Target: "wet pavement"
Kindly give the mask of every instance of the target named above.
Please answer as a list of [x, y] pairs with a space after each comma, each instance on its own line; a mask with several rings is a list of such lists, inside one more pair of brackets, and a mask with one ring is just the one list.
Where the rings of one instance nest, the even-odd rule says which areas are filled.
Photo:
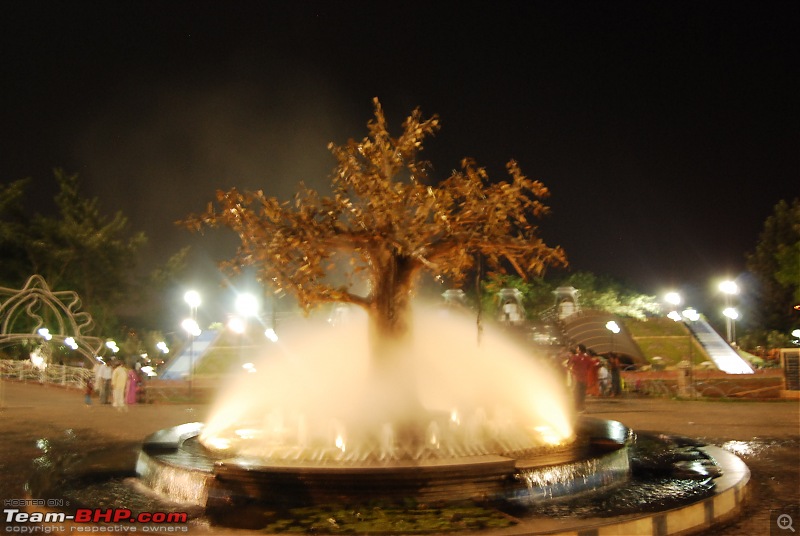
[[619, 420], [635, 430], [652, 430], [695, 438], [705, 443], [721, 447], [739, 456], [751, 469], [750, 497], [742, 515], [734, 522], [706, 531], [707, 535], [738, 535], [747, 536], [770, 534], [770, 527], [781, 513], [796, 513], [800, 504], [800, 401], [751, 401], [722, 399], [706, 401], [631, 398], [590, 400], [586, 413], [596, 417]]
[[[800, 401], [743, 401], [716, 400], [712, 401], [633, 398], [617, 399], [589, 399], [586, 412], [588, 416], [621, 421], [633, 430], [662, 432], [690, 437], [728, 450], [743, 459], [751, 469], [750, 498], [741, 517], [726, 525], [705, 532], [710, 535], [749, 535], [768, 534], [778, 515], [787, 512], [794, 516], [800, 505]], [[41, 462], [51, 445], [72, 442], [78, 450], [89, 452], [99, 449], [117, 449], [123, 451], [157, 430], [187, 422], [203, 421], [210, 408], [205, 404], [155, 405], [131, 406], [127, 412], [119, 412], [109, 406], [85, 407], [81, 393], [51, 386], [0, 381], [0, 501], [26, 498], [26, 485], [36, 464]], [[800, 525], [800, 519], [794, 519], [794, 526]]]

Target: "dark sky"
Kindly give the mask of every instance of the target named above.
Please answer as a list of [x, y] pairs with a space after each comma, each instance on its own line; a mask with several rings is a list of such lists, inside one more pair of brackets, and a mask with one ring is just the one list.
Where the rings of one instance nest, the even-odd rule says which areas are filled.
[[717, 278], [738, 276], [776, 202], [800, 196], [800, 3], [764, 1], [648, 2], [593, 1], [441, 2], [114, 1], [23, 1], [0, 5], [0, 54], [2, 61], [0, 128], [0, 183], [30, 176], [43, 193], [53, 188], [52, 167], [79, 173], [89, 196], [98, 196], [111, 212], [121, 209], [151, 240], [146, 261], [162, 262], [182, 245], [193, 243], [202, 258], [215, 261], [220, 237], [202, 242], [172, 222], [204, 208], [217, 188], [263, 189], [268, 193], [286, 197], [300, 180], [323, 186], [334, 163], [325, 144], [365, 136], [374, 96], [380, 98], [394, 127], [415, 107], [441, 118], [443, 128], [424, 153], [442, 178], [468, 155], [502, 179], [504, 162], [515, 158], [529, 176], [542, 180], [551, 190], [552, 215], [541, 223], [545, 241], [565, 247], [573, 269], [610, 275], [656, 295], [669, 286], [703, 288]]

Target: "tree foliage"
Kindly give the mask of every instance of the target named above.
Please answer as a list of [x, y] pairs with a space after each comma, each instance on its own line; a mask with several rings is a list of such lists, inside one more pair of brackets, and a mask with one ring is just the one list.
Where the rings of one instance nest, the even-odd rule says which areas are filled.
[[798, 323], [798, 312], [792, 308], [800, 302], [800, 197], [790, 203], [783, 199], [775, 205], [773, 212], [765, 221], [754, 252], [750, 253], [747, 258], [747, 267], [759, 283], [757, 312], [762, 328], [770, 330], [788, 331]]
[[660, 305], [657, 297], [640, 293], [608, 277], [600, 277], [592, 273], [580, 271], [560, 278], [547, 278], [539, 277], [526, 280], [510, 274], [491, 274], [482, 286], [484, 294], [483, 299], [484, 307], [491, 311], [497, 308], [496, 294], [503, 288], [516, 288], [522, 293], [524, 306], [529, 313], [534, 316], [554, 307], [554, 292], [558, 287], [571, 286], [580, 291], [580, 303], [582, 308], [602, 311], [629, 318], [644, 319], [660, 312]]
[[[241, 242], [235, 256], [223, 265], [234, 272], [253, 265], [260, 280], [293, 293], [305, 309], [327, 302], [343, 302], [365, 307], [378, 334], [401, 336], [405, 331], [405, 314], [416, 277], [424, 270], [459, 282], [473, 264], [477, 252], [488, 266], [503, 270], [508, 267], [523, 275], [542, 273], [547, 266], [567, 263], [562, 248], [548, 246], [540, 237], [534, 220], [548, 213], [548, 207], [541, 201], [550, 194], [541, 182], [527, 178], [514, 160], [506, 164], [509, 180], [491, 183], [486, 171], [469, 158], [445, 180], [433, 185], [428, 174], [429, 163], [417, 159], [425, 138], [439, 131], [439, 117], [424, 118], [418, 108], [404, 121], [401, 135], [392, 138], [379, 100], [374, 100], [374, 118], [368, 124], [368, 135], [360, 141], [351, 140], [343, 145], [328, 144], [336, 163], [331, 179], [332, 194], [325, 197], [301, 184], [292, 201], [281, 201], [260, 191], [243, 193], [236, 190], [220, 191], [204, 213], [181, 222], [193, 230], [221, 226], [234, 230]], [[344, 281], [330, 276], [345, 263]], [[364, 280], [367, 284], [366, 291], [357, 285]]]
[[576, 272], [561, 282], [559, 286], [572, 286], [580, 290], [580, 300], [582, 308], [603, 311], [625, 317], [641, 319], [660, 313], [661, 309], [660, 303], [656, 296], [642, 294], [609, 277], [601, 277], [588, 272]]
[[29, 218], [24, 208], [24, 194], [30, 183], [30, 179], [21, 179], [5, 185], [0, 185], [0, 255], [3, 260], [0, 272], [0, 283], [4, 286], [11, 286], [18, 285], [25, 281], [30, 274], [27, 251], [30, 235], [30, 223]]
[[42, 275], [51, 289], [75, 291], [81, 298], [84, 309], [92, 315], [99, 332], [111, 335], [117, 326], [120, 306], [129, 304], [138, 297], [143, 296], [156, 285], [165, 285], [171, 276], [184, 266], [186, 252], [182, 251], [149, 278], [137, 279], [136, 270], [141, 249], [147, 240], [142, 232], [131, 232], [127, 218], [119, 211], [108, 217], [102, 210], [99, 199], [86, 197], [82, 192], [78, 176], [55, 168], [54, 175], [58, 190], [54, 198], [55, 211], [45, 213], [28, 210], [24, 194], [31, 183], [30, 179], [19, 180], [0, 186], [0, 252], [3, 256], [3, 262], [0, 266], [0, 282], [7, 287], [18, 288], [33, 274]]
[[511, 288], [519, 290], [522, 296], [523, 306], [529, 315], [535, 315], [544, 311], [554, 305], [554, 299], [553, 292], [555, 288], [554, 284], [541, 276], [525, 278], [512, 274], [504, 274], [493, 271], [481, 284], [482, 294], [481, 299], [482, 307], [496, 315], [500, 312], [501, 304], [497, 297], [502, 289]]
[[77, 292], [99, 326], [109, 327], [114, 324], [114, 310], [129, 292], [132, 283], [131, 274], [137, 263], [138, 253], [147, 240], [143, 233], [129, 233], [127, 218], [120, 211], [109, 217], [101, 212], [98, 198], [86, 198], [81, 194], [78, 176], [56, 168], [54, 175], [60, 189], [55, 197], [57, 216], [35, 215], [32, 224], [33, 240], [29, 242], [28, 252], [33, 272], [41, 274], [53, 289], [69, 289]]
[[99, 295], [112, 299], [123, 297], [130, 284], [128, 267], [135, 266], [139, 250], [147, 241], [143, 233], [133, 233], [129, 238], [128, 219], [119, 211], [110, 218], [101, 212], [98, 198], [86, 198], [81, 195], [77, 174], [68, 175], [62, 169], [55, 169], [55, 177], [60, 189], [55, 197], [57, 217], [39, 215], [34, 219], [33, 226], [37, 238], [30, 244], [29, 253], [35, 271], [44, 276], [52, 288], [69, 288], [78, 292], [84, 300], [91, 302]]

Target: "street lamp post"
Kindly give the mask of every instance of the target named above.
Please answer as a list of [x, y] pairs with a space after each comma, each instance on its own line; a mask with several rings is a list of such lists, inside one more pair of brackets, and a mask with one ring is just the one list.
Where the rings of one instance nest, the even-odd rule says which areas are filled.
[[688, 322], [693, 322], [701, 318], [694, 308], [688, 307], [679, 313], [677, 308], [683, 301], [681, 296], [676, 292], [670, 292], [665, 297], [665, 301], [671, 304], [673, 308], [667, 316], [667, 317], [676, 322], [681, 322], [686, 330], [688, 343], [688, 361], [687, 366], [683, 367], [679, 366], [679, 381], [686, 376], [688, 392], [693, 399], [695, 395], [694, 360], [693, 353], [693, 333]]
[[736, 337], [735, 330], [735, 322], [739, 317], [739, 313], [734, 307], [728, 307], [723, 310], [723, 314], [726, 318], [728, 331], [728, 337], [730, 344], [735, 346]]
[[611, 320], [606, 323], [605, 326], [611, 333], [610, 337], [611, 339], [611, 353], [613, 354], [615, 350], [614, 346], [615, 344], [615, 339], [614, 335], [618, 334], [622, 330], [619, 326], [615, 321]]
[[237, 315], [237, 321], [233, 324], [238, 324], [238, 326], [229, 324], [237, 334], [238, 344], [238, 354], [240, 361], [243, 353], [243, 334], [247, 333], [248, 323], [248, 319], [253, 318], [259, 319], [260, 304], [258, 299], [255, 295], [248, 293], [242, 293], [237, 295], [235, 302], [235, 308]]
[[738, 294], [739, 290], [738, 285], [733, 281], [727, 280], [719, 283], [719, 288], [725, 296], [725, 307], [723, 314], [726, 318], [726, 326], [727, 340], [732, 345], [735, 341], [735, 321], [738, 316], [738, 314], [732, 306], [732, 296]]
[[689, 367], [690, 395], [693, 399], [695, 395], [694, 363], [693, 352], [693, 336], [692, 331], [687, 322], [694, 322], [700, 318], [699, 313], [690, 307], [682, 311], [682, 315], [685, 320], [683, 321], [688, 333], [689, 349], [688, 347]]
[[189, 398], [192, 399], [193, 383], [194, 354], [193, 353], [194, 340], [201, 332], [196, 319], [197, 315], [197, 309], [201, 303], [201, 298], [199, 293], [195, 290], [189, 290], [184, 295], [184, 301], [190, 306], [190, 317], [183, 321], [182, 326], [188, 333], [190, 338], [189, 368], [188, 372], [189, 392]]

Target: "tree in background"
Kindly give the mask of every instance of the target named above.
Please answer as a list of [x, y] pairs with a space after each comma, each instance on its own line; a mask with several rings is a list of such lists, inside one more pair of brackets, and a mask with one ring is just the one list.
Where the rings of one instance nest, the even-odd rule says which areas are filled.
[[[754, 252], [747, 256], [747, 269], [753, 274], [759, 285], [755, 292], [757, 323], [764, 334], [773, 330], [786, 335], [800, 323], [799, 314], [794, 308], [800, 301], [800, 199], [795, 199], [791, 204], [784, 200], [777, 203], [772, 214], [766, 219]], [[766, 344], [765, 334], [759, 343]]]
[[640, 293], [609, 277], [600, 276], [587, 272], [576, 272], [560, 282], [559, 286], [573, 286], [580, 291], [580, 300], [582, 308], [603, 311], [617, 315], [641, 320], [661, 312], [661, 307], [657, 297]]
[[237, 234], [241, 242], [236, 255], [222, 266], [235, 273], [247, 266], [254, 266], [259, 280], [279, 290], [287, 289], [306, 310], [323, 303], [338, 302], [357, 305], [368, 311], [374, 362], [392, 359], [384, 342], [402, 340], [408, 332], [410, 299], [418, 276], [424, 271], [458, 282], [472, 266], [478, 252], [487, 266], [502, 269], [507, 266], [522, 275], [543, 273], [547, 266], [567, 263], [562, 248], [545, 245], [533, 221], [549, 212], [542, 200], [550, 194], [542, 183], [525, 177], [514, 160], [506, 164], [510, 180], [491, 183], [485, 170], [470, 159], [463, 160], [461, 169], [437, 185], [429, 184], [428, 163], [417, 159], [425, 138], [439, 131], [438, 117], [423, 118], [418, 108], [406, 119], [399, 137], [391, 136], [379, 101], [374, 99], [374, 119], [368, 123], [369, 136], [342, 146], [328, 145], [337, 162], [331, 178], [332, 195], [326, 197], [301, 185], [292, 202], [283, 202], [260, 191], [241, 193], [235, 189], [217, 192], [216, 203], [199, 216], [190, 216], [183, 224], [198, 232], [206, 227], [228, 227]]
[[541, 277], [525, 279], [509, 274], [491, 274], [482, 285], [483, 292], [482, 301], [484, 308], [491, 311], [497, 306], [495, 297], [502, 288], [516, 288], [522, 293], [524, 306], [531, 316], [535, 316], [555, 306], [553, 294], [557, 287], [572, 286], [580, 291], [581, 308], [603, 311], [624, 317], [641, 319], [660, 313], [660, 306], [657, 297], [640, 293], [610, 278], [597, 276], [589, 272], [577, 272], [566, 277], [545, 278]]
[[523, 278], [517, 275], [494, 272], [489, 274], [485, 280], [481, 282], [481, 302], [483, 310], [491, 312], [493, 317], [497, 318], [501, 304], [497, 300], [498, 293], [505, 288], [513, 288], [519, 290], [523, 297], [523, 306], [528, 314], [529, 318], [554, 306], [554, 299], [553, 292], [556, 286], [552, 282], [548, 282], [544, 277], [537, 277]]
[[139, 251], [146, 242], [146, 236], [142, 232], [130, 234], [127, 218], [119, 211], [109, 218], [100, 211], [98, 198], [86, 198], [81, 195], [78, 176], [56, 168], [54, 175], [60, 189], [55, 197], [57, 216], [37, 215], [33, 218], [31, 232], [33, 236], [27, 248], [32, 271], [43, 276], [53, 290], [73, 290], [80, 296], [87, 310], [91, 314], [99, 328], [108, 332], [115, 327], [114, 312], [128, 295], [131, 288], [133, 271], [137, 264]]
[[[116, 337], [121, 306], [132, 304], [146, 296], [158, 296], [185, 266], [186, 251], [182, 250], [152, 274], [142, 277], [136, 276], [139, 254], [147, 239], [142, 232], [131, 232], [127, 218], [119, 211], [108, 217], [103, 213], [98, 199], [83, 197], [78, 176], [56, 168], [53, 173], [59, 189], [54, 199], [55, 213], [45, 214], [26, 208], [25, 191], [30, 185], [30, 178], [0, 185], [0, 252], [4, 261], [0, 265], [0, 283], [11, 288], [20, 288], [32, 274], [42, 275], [51, 289], [75, 291], [81, 299], [84, 310], [92, 314], [98, 335]], [[125, 319], [127, 324], [139, 327], [144, 324], [142, 318]], [[152, 319], [158, 306], [150, 304], [145, 316]]]
[[26, 189], [30, 183], [30, 179], [21, 179], [6, 185], [0, 185], [0, 257], [3, 261], [0, 265], [0, 285], [11, 288], [22, 285], [32, 273], [27, 252], [27, 248], [31, 238], [30, 218], [25, 209], [24, 196]]

